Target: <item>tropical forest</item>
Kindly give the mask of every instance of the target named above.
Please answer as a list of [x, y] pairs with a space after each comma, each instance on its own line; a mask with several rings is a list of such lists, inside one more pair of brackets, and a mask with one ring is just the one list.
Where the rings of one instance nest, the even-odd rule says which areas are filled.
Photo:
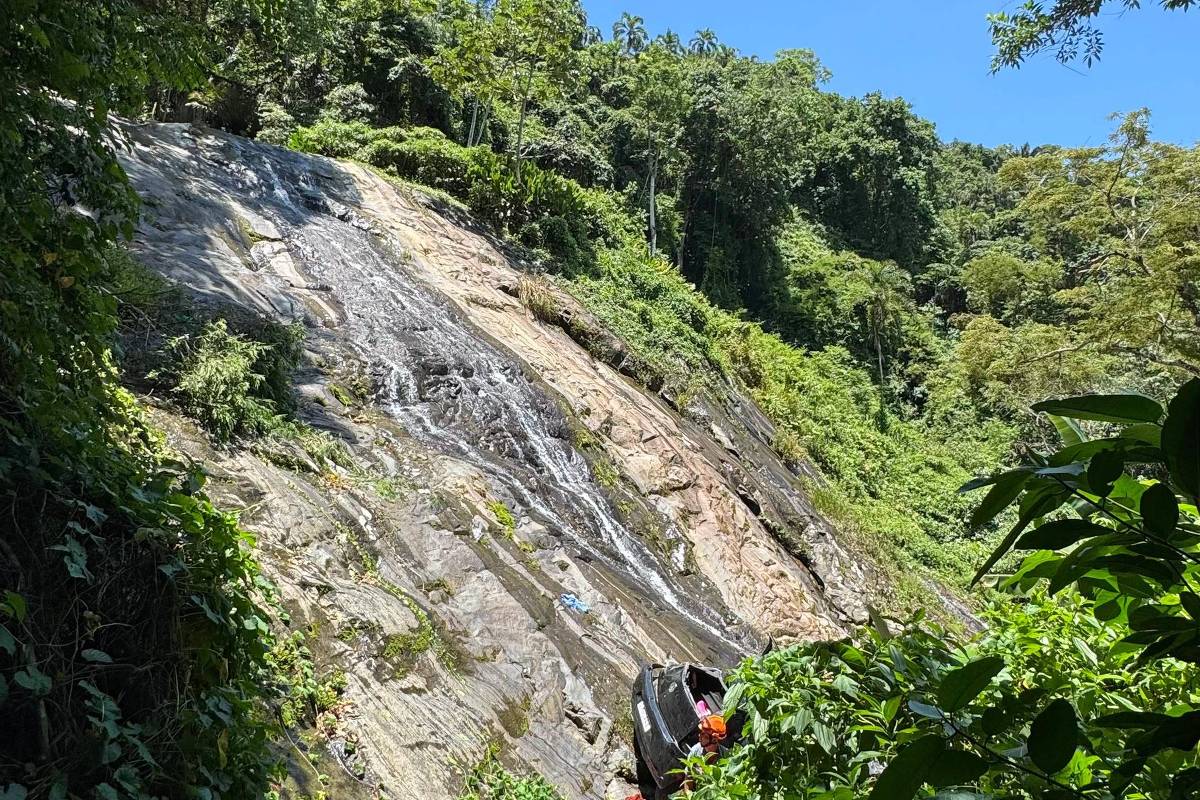
[[[614, 15], [598, 0], [0, 0], [0, 800], [661, 800], [987, 800], [1189, 800], [1200, 795], [1200, 127], [1160, 137], [1150, 95], [1163, 77], [1147, 66], [1135, 76], [1148, 100], [1105, 110], [1091, 139], [984, 145], [956, 136], [891, 90], [843, 91], [807, 28], [746, 12], [792, 45], [766, 55], [709, 25], [705, 3], [645, 3]], [[985, 43], [955, 68], [1033, 95], [1047, 66], [1102, 88], [1120, 48], [1161, 46], [1127, 33], [1151, 16], [1169, 28], [1193, 21], [1193, 0], [995, 0], [969, 22]], [[939, 5], [895, 3], [897, 21], [937, 28]], [[695, 24], [677, 31], [654, 22], [668, 5]]]

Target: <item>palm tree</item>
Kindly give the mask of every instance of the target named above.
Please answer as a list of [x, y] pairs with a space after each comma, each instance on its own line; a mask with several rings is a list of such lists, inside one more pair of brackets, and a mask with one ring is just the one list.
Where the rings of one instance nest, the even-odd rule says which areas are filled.
[[656, 41], [670, 53], [677, 56], [684, 52], [681, 40], [678, 35], [669, 29], [658, 37]]
[[646, 46], [647, 36], [643, 18], [624, 12], [621, 17], [613, 26], [612, 30], [614, 39], [621, 44], [622, 52], [627, 55], [637, 54]]
[[862, 286], [861, 300], [868, 330], [876, 352], [880, 395], [879, 419], [881, 427], [886, 427], [886, 376], [884, 362], [884, 342], [888, 329], [898, 324], [908, 304], [911, 291], [911, 277], [893, 262], [864, 260], [858, 277]]
[[705, 28], [697, 31], [689, 43], [689, 48], [690, 52], [697, 55], [706, 56], [712, 54], [717, 49], [718, 43], [716, 33], [709, 28]]

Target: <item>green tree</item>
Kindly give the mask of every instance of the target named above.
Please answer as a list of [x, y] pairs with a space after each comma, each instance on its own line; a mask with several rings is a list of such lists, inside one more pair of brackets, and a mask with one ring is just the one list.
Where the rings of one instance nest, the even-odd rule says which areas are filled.
[[0, 767], [7, 797], [115, 797], [186, 796], [261, 796], [273, 771], [264, 703], [273, 692], [265, 658], [272, 639], [261, 604], [265, 586], [233, 516], [216, 510], [205, 494], [203, 474], [164, 457], [134, 398], [122, 388], [114, 354], [117, 319], [116, 276], [130, 264], [116, 242], [132, 236], [139, 205], [114, 152], [123, 134], [109, 112], [135, 115], [145, 111], [151, 90], [184, 92], [201, 85], [212, 69], [208, 31], [171, 5], [109, 0], [5, 3], [0, 43], [6, 66], [0, 73], [0, 380], [0, 510], [5, 520], [0, 549]]
[[621, 18], [613, 24], [612, 29], [613, 39], [620, 44], [622, 54], [626, 56], [637, 55], [645, 48], [648, 38], [642, 17], [623, 12]]
[[[1107, 5], [1119, 5], [1108, 0], [1056, 0], [1049, 10], [1034, 0], [1028, 0], [1017, 13], [1000, 12], [987, 16], [995, 49], [991, 66], [993, 73], [1005, 67], [1018, 67], [1030, 56], [1052, 49], [1059, 63], [1067, 64], [1081, 58], [1088, 67], [1098, 60], [1103, 48], [1102, 33], [1092, 22]], [[1188, 10], [1196, 0], [1161, 0], [1161, 7], [1170, 10]], [[1139, 9], [1140, 0], [1118, 0], [1122, 12]]]
[[516, 180], [521, 185], [521, 167], [525, 156], [523, 149], [526, 124], [531, 102], [544, 102], [564, 95], [572, 80], [575, 57], [574, 46], [583, 34], [583, 22], [575, 6], [554, 0], [497, 0], [492, 17], [494, 52], [500, 63], [495, 80], [499, 95], [513, 103], [518, 109], [517, 131], [513, 147]]
[[885, 353], [889, 348], [889, 343], [897, 338], [899, 324], [911, 304], [911, 278], [894, 263], [861, 259], [847, 277], [847, 287], [842, 302], [858, 313], [862, 320], [864, 330], [870, 339], [875, 358], [879, 389], [879, 406], [878, 417], [881, 427], [886, 424], [887, 374], [885, 367]]
[[689, 52], [696, 55], [705, 56], [713, 54], [716, 50], [718, 46], [718, 40], [714, 31], [709, 28], [704, 28], [696, 31], [694, 36], [689, 43]]
[[1016, 208], [1028, 228], [1031, 243], [1048, 257], [1065, 263], [1068, 289], [1059, 293], [1081, 337], [1075, 346], [1096, 352], [1124, 355], [1166, 370], [1200, 376], [1200, 261], [1194, 251], [1196, 221], [1200, 218], [1200, 151], [1149, 140], [1148, 114], [1143, 110], [1124, 117], [1105, 147], [1046, 150], [1030, 157], [1010, 159], [1000, 170], [1001, 179], [1022, 194]]
[[657, 254], [657, 180], [660, 169], [671, 166], [680, 156], [678, 139], [682, 132], [682, 120], [689, 104], [689, 99], [685, 91], [686, 77], [680, 58], [664, 45], [655, 43], [642, 53], [635, 70], [632, 91], [632, 104], [621, 112], [633, 133], [634, 142], [646, 164], [649, 224], [648, 229], [648, 246], [651, 257]]
[[[693, 758], [686, 768], [697, 775], [699, 799], [792, 796], [908, 800], [914, 796], [990, 798], [1191, 798], [1200, 788], [1200, 673], [1200, 540], [1196, 502], [1200, 495], [1200, 384], [1200, 378], [1184, 385], [1166, 408], [1141, 395], [1088, 395], [1038, 403], [1036, 409], [1053, 417], [1066, 445], [1051, 453], [1032, 451], [1030, 461], [1012, 470], [968, 483], [963, 491], [988, 489], [969, 522], [974, 529], [988, 524], [1011, 505], [1010, 532], [977, 572], [977, 581], [1005, 562], [997, 581], [1004, 594], [991, 607], [985, 632], [969, 641], [919, 620], [897, 632], [878, 616], [851, 641], [804, 645], [745, 662], [734, 674], [724, 708], [745, 711], [746, 742], [716, 764]], [[1082, 425], [1102, 422], [1115, 435], [1091, 440]], [[1133, 464], [1150, 464], [1161, 479], [1135, 477]], [[1002, 561], [1014, 549], [1027, 555]]]
[[1031, 318], [1047, 321], [1048, 312], [1053, 306], [1052, 296], [1058, 288], [1063, 272], [1062, 265], [1043, 259], [1029, 262], [1002, 251], [990, 250], [966, 263], [962, 268], [961, 281], [967, 292], [968, 302], [974, 310], [987, 313], [1010, 322], [1017, 322]]
[[482, 137], [486, 121], [480, 118], [481, 107], [485, 118], [492, 101], [496, 98], [501, 78], [499, 74], [500, 62], [495, 56], [496, 43], [494, 38], [496, 33], [491, 17], [492, 12], [484, 0], [474, 2], [459, 0], [446, 6], [447, 20], [443, 27], [443, 37], [430, 61], [430, 69], [435, 78], [461, 100], [470, 102], [471, 112], [465, 143], [469, 147], [474, 146]]

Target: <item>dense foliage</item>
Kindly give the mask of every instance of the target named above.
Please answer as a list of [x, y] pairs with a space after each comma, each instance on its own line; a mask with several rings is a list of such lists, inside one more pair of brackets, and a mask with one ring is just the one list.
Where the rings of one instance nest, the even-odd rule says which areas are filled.
[[[1093, 22], [1106, 6], [1119, 6], [1122, 12], [1140, 8], [1140, 0], [1123, 0], [1119, 3], [1091, 0], [1056, 0], [1049, 9], [1034, 0], [1028, 0], [1013, 14], [1001, 12], [988, 16], [996, 50], [992, 62], [993, 71], [1008, 67], [1019, 67], [1028, 57], [1044, 51], [1053, 51], [1056, 59], [1065, 65], [1080, 58], [1089, 67], [1099, 60], [1103, 47], [1103, 35]], [[1195, 0], [1161, 0], [1161, 6], [1168, 10], [1187, 10], [1193, 6]]]
[[[702, 775], [700, 797], [786, 796], [904, 798], [945, 790], [941, 797], [1194, 797], [1200, 785], [1200, 597], [1196, 576], [1200, 575], [1200, 383], [1199, 378], [1184, 385], [1167, 410], [1141, 395], [1092, 395], [1040, 404], [1039, 409], [1055, 416], [1066, 446], [1008, 472], [971, 482], [963, 490], [991, 487], [972, 517], [977, 525], [1016, 503], [1020, 518], [976, 577], [986, 574], [1011, 548], [1028, 553], [1000, 583], [1010, 594], [993, 601], [985, 635], [967, 642], [918, 620], [895, 636], [881, 624], [855, 641], [788, 649], [742, 665], [727, 703], [745, 708], [749, 716], [749, 743], [719, 763], [690, 765]], [[1106, 423], [1116, 435], [1089, 439], [1075, 418]], [[1137, 477], [1147, 466], [1164, 480]]]
[[[203, 471], [173, 458], [119, 379], [113, 345], [121, 313], [146, 295], [129, 284], [128, 261], [115, 242], [132, 233], [138, 203], [114, 156], [108, 110], [136, 113], [145, 106], [149, 87], [184, 87], [200, 80], [203, 53], [186, 20], [162, 7], [117, 1], [5, 3], [0, 48], [6, 62], [0, 82], [0, 350], [0, 598], [0, 794], [7, 798], [248, 797], [263, 792], [276, 767], [268, 746], [274, 728], [267, 704], [274, 683], [269, 663], [271, 591], [250, 554], [253, 541], [233, 516], [214, 507], [205, 493]], [[160, 37], [176, 40], [180, 47], [159, 47]]]
[[[929, 577], [961, 588], [982, 563], [1011, 594], [988, 601], [989, 632], [974, 641], [919, 620], [896, 634], [877, 627], [848, 642], [781, 651], [738, 671], [752, 737], [725, 762], [701, 765], [697, 793], [711, 797], [905, 795], [962, 785], [945, 796], [1187, 797], [1196, 785], [1196, 398], [1200, 361], [1200, 152], [1152, 141], [1147, 110], [1120, 117], [1106, 146], [995, 148], [945, 141], [900, 98], [839, 96], [822, 88], [830, 75], [811, 51], [788, 50], [767, 61], [743, 57], [709, 31], [651, 36], [638, 16], [624, 14], [607, 42], [573, 0], [353, 0], [35, 1], [5, 3], [0, 45], [0, 267], [0, 496], [13, 533], [0, 540], [0, 796], [254, 796], [267, 786], [272, 715], [292, 725], [336, 703], [337, 677], [317, 678], [296, 636], [274, 645], [264, 609], [269, 594], [234, 519], [210, 505], [198, 469], [173, 461], [119, 381], [113, 339], [121, 315], [146, 295], [117, 242], [132, 235], [138, 204], [112, 152], [121, 142], [107, 115], [204, 122], [301, 150], [359, 161], [468, 210], [532, 256], [627, 344], [619, 367], [689, 414], [735, 385], [753, 395], [776, 426], [775, 447], [793, 466], [816, 465], [813, 502], [882, 567], [892, 608], [931, 606]], [[315, 463], [341, 452], [287, 416], [297, 331], [242, 328], [208, 318], [171, 336], [156, 380], [219, 440], [292, 437]], [[1063, 60], [1097, 57], [1099, 4], [1062, 1], [991, 17], [998, 67], [1050, 48]], [[513, 777], [489, 757], [467, 782], [473, 796], [551, 797], [544, 781]], [[521, 296], [541, 320], [557, 319], [547, 294], [523, 283]], [[295, 695], [272, 714], [269, 693], [290, 683]], [[959, 486], [991, 486], [980, 510]], [[1015, 466], [988, 483], [966, 483], [1004, 462]], [[1117, 390], [1174, 399], [1169, 410]], [[1087, 399], [1037, 406], [1043, 398], [1099, 393]]]

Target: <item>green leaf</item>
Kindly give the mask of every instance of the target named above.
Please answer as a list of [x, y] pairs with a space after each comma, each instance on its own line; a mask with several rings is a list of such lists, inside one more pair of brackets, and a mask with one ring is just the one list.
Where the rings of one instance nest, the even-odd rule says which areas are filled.
[[5, 591], [5, 602], [12, 611], [12, 615], [18, 622], [22, 622], [26, 619], [27, 613], [27, 605], [24, 597], [17, 593], [10, 591]]
[[926, 776], [936, 761], [945, 751], [945, 743], [940, 736], [930, 734], [913, 741], [897, 753], [879, 777], [869, 796], [870, 800], [910, 800], [925, 782]]
[[1068, 518], [1049, 522], [1026, 533], [1017, 544], [1017, 549], [1038, 550], [1059, 550], [1084, 539], [1112, 533], [1111, 529], [1104, 528], [1086, 520], [1075, 518]]
[[12, 678], [16, 684], [38, 696], [48, 695], [52, 686], [51, 679], [36, 667], [31, 665], [15, 674]]
[[1084, 640], [1079, 637], [1073, 637], [1073, 642], [1077, 650], [1092, 667], [1098, 666], [1098, 658], [1095, 652]]
[[976, 583], [1008, 552], [1031, 521], [1056, 509], [1069, 497], [1069, 491], [1057, 483], [1041, 482], [1024, 492], [1019, 506], [1020, 512], [1018, 521], [972, 578], [971, 585]]
[[1028, 747], [1030, 758], [1039, 769], [1048, 774], [1055, 774], [1069, 763], [1075, 752], [1079, 737], [1077, 717], [1073, 706], [1066, 699], [1057, 699], [1050, 703], [1033, 721], [1028, 741]]
[[930, 719], [941, 720], [944, 716], [938, 708], [934, 706], [914, 700], [909, 700], [908, 705], [910, 710], [919, 715]]
[[1161, 426], [1157, 424], [1145, 423], [1139, 423], [1124, 428], [1121, 433], [1122, 438], [1138, 440], [1155, 448], [1161, 447]]
[[1157, 726], [1168, 722], [1172, 719], [1165, 714], [1154, 712], [1126, 711], [1105, 715], [1095, 719], [1091, 724], [1101, 727], [1110, 728], [1144, 728]]
[[1048, 418], [1057, 431], [1064, 447], [1068, 447], [1079, 444], [1085, 441], [1087, 437], [1081, 427], [1072, 419], [1055, 414], [1047, 414]]
[[926, 775], [926, 782], [937, 788], [969, 784], [975, 781], [987, 771], [988, 763], [981, 757], [973, 752], [951, 749], [944, 752], [936, 759]]
[[1177, 490], [1189, 498], [1194, 499], [1200, 496], [1200, 378], [1193, 378], [1183, 385], [1170, 403], [1167, 418], [1162, 427], [1162, 447], [1172, 482]]
[[1122, 438], [1102, 438], [1088, 441], [1062, 448], [1051, 455], [1048, 461], [1051, 466], [1063, 466], [1075, 462], [1085, 461], [1100, 453], [1114, 451], [1122, 452], [1134, 449], [1146, 449], [1142, 443], [1135, 440]]
[[1109, 531], [1105, 535], [1093, 537], [1088, 541], [1067, 554], [1058, 565], [1050, 579], [1047, 591], [1052, 595], [1056, 594], [1095, 567], [1095, 562], [1106, 552], [1105, 548], [1121, 545], [1127, 545], [1137, 541], [1131, 535], [1119, 534]]
[[1179, 510], [1176, 498], [1170, 487], [1162, 483], [1156, 483], [1149, 487], [1142, 495], [1139, 509], [1146, 527], [1152, 532], [1162, 536], [1168, 536], [1174, 532], [1179, 520]]
[[1116, 598], [1105, 602], [1094, 607], [1093, 611], [1096, 619], [1102, 621], [1110, 621], [1120, 616], [1122, 610], [1120, 603]]
[[1128, 744], [1141, 756], [1151, 756], [1166, 749], [1175, 749], [1187, 752], [1193, 749], [1200, 740], [1200, 710], [1193, 710], [1178, 716], [1170, 716], [1164, 721], [1130, 740]]
[[813, 717], [812, 713], [809, 709], [803, 708], [791, 716], [791, 728], [796, 735], [801, 735], [813, 724]]
[[811, 726], [811, 729], [815, 739], [825, 752], [832, 754], [836, 744], [836, 738], [832, 729], [818, 721], [814, 721]]
[[1013, 502], [1020, 494], [1028, 480], [1033, 476], [1028, 472], [1019, 470], [1006, 473], [997, 480], [970, 518], [969, 525], [970, 529], [976, 529], [990, 521]]
[[723, 699], [722, 704], [723, 711], [728, 715], [733, 713], [736, 709], [744, 691], [745, 687], [745, 683], [737, 683], [730, 687]]
[[1191, 618], [1200, 623], [1200, 596], [1190, 592], [1184, 592], [1180, 594], [1180, 603]]
[[12, 783], [2, 790], [0, 790], [0, 800], [25, 800], [28, 795], [28, 791], [25, 786], [16, 783]]
[[110, 664], [114, 662], [108, 654], [96, 649], [85, 649], [80, 653], [83, 659], [90, 662]]
[[1124, 458], [1118, 450], [1105, 450], [1094, 454], [1089, 462], [1087, 473], [1088, 483], [1094, 492], [1102, 496], [1107, 496], [1112, 488], [1111, 484], [1124, 472]]
[[1055, 400], [1048, 400], [1033, 405], [1032, 409], [1037, 412], [1052, 414], [1078, 419], [1122, 423], [1156, 423], [1163, 415], [1163, 408], [1152, 398], [1136, 394], [1095, 394]]
[[890, 722], [897, 714], [902, 703], [902, 697], [898, 695], [890, 698], [883, 703], [882, 708], [882, 713], [886, 721]]
[[0, 649], [6, 652], [10, 655], [14, 655], [16, 648], [16, 642], [10, 631], [2, 624], [0, 624]]
[[989, 685], [991, 681], [1004, 667], [1004, 660], [997, 656], [991, 656], [973, 661], [945, 675], [937, 691], [938, 706], [947, 713], [952, 713], [965, 707], [972, 701]]

